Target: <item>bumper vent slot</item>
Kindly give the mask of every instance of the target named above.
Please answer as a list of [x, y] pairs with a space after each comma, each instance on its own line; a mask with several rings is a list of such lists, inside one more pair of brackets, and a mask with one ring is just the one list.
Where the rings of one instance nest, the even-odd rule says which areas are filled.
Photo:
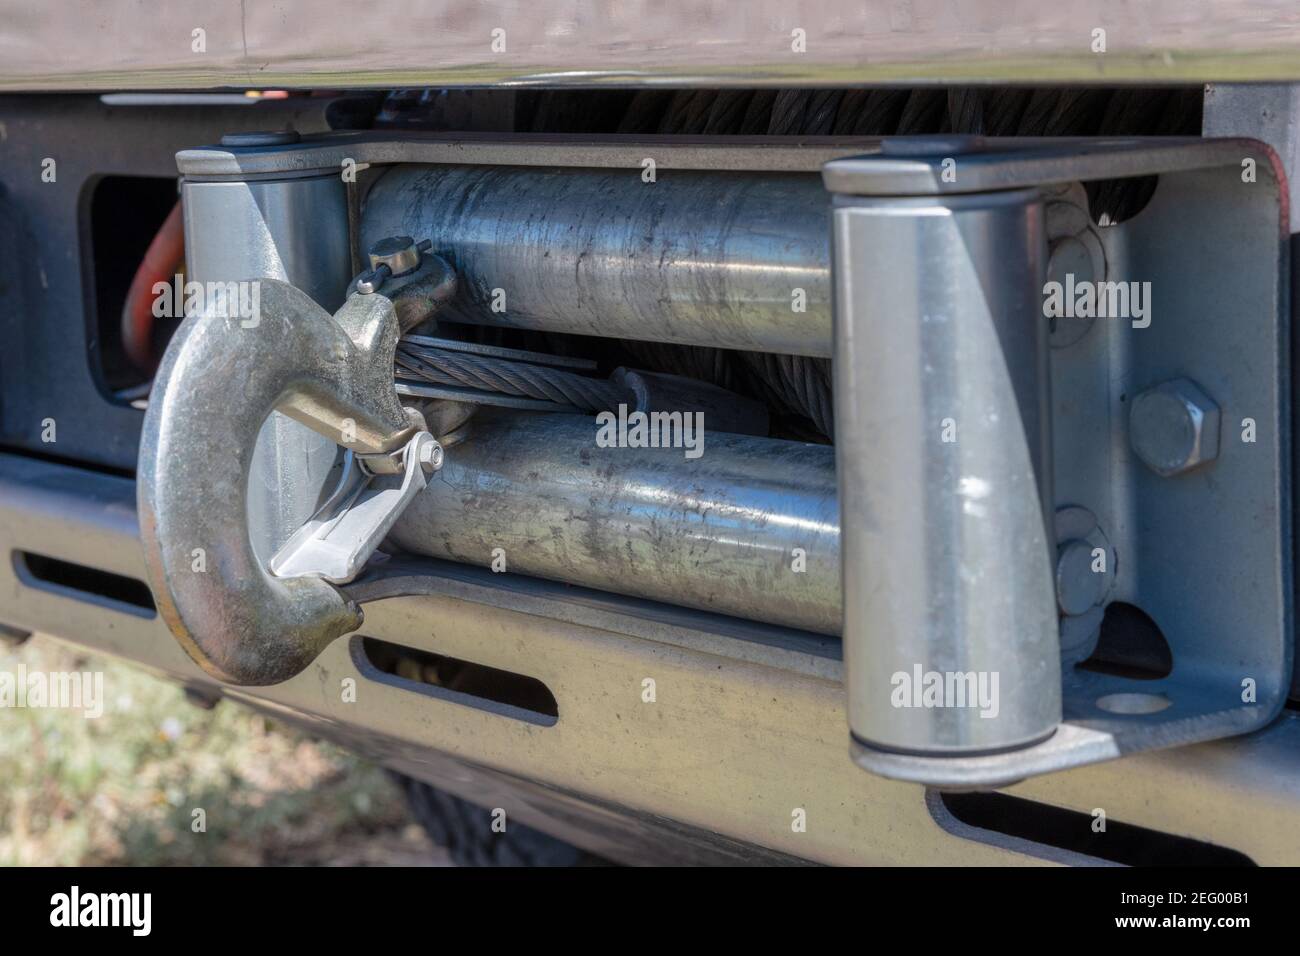
[[[1254, 866], [1253, 861], [1244, 854], [1232, 849], [1173, 834], [1108, 819], [1104, 832], [1094, 832], [1092, 815], [1000, 793], [982, 792], [931, 792], [926, 801], [939, 824], [957, 835], [985, 842], [999, 842], [988, 837], [998, 835], [1034, 845], [1124, 866]], [[963, 825], [955, 828], [944, 824], [953, 820]]]
[[17, 576], [26, 585], [67, 597], [149, 618], [156, 617], [156, 609], [149, 587], [140, 580], [76, 563], [25, 551], [14, 551], [13, 562]]
[[492, 667], [367, 637], [352, 638], [353, 661], [364, 676], [403, 689], [474, 707], [542, 726], [552, 726], [558, 721], [558, 703], [549, 688], [537, 679]]

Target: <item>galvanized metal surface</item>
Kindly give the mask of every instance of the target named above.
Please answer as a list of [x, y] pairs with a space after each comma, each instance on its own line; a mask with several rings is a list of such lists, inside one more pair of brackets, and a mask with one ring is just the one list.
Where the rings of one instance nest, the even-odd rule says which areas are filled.
[[[1249, 136], [1268, 144], [1276, 154], [1281, 167], [1286, 174], [1289, 212], [1300, 207], [1300, 84], [1242, 85], [1219, 84], [1208, 87], [1205, 93], [1203, 111], [1203, 133], [1206, 137]], [[1289, 216], [1292, 235], [1291, 268], [1293, 277], [1300, 269], [1300, 244], [1295, 240], [1296, 218], [1293, 213]], [[1290, 695], [1292, 699], [1300, 699], [1300, 656], [1296, 656]], [[1300, 446], [1293, 442], [1291, 448], [1293, 477], [1300, 466]]]
[[[1263, 189], [1214, 225], [1219, 228], [1235, 213], [1248, 236], [1265, 246], [1284, 230], [1284, 214], [1278, 214], [1274, 158], [1249, 142], [1198, 143], [1193, 141], [1074, 143], [1031, 141], [992, 144], [988, 151], [960, 155], [956, 177], [945, 176], [939, 153], [972, 145], [904, 141], [888, 144], [884, 154], [865, 160], [838, 160], [827, 166], [826, 184], [851, 194], [883, 194], [911, 190], [923, 193], [1002, 189], [1033, 184], [1037, 176], [1050, 184], [1076, 176], [1083, 179], [1165, 172], [1165, 182], [1192, 183], [1212, 193], [1225, 185], [1210, 178], [1229, 170], [1237, 175], [1241, 155], [1261, 165]], [[1090, 732], [1061, 734], [1015, 766], [980, 758], [966, 767], [953, 766], [949, 778], [920, 768], [914, 757], [891, 761], [897, 773], [931, 781], [965, 784], [998, 781], [1023, 772], [1041, 772], [1083, 760], [1099, 759], [1138, 747], [1185, 742], [1216, 732], [1233, 733], [1267, 720], [1280, 701], [1273, 680], [1275, 665], [1289, 649], [1289, 615], [1276, 597], [1272, 604], [1257, 609], [1265, 615], [1276, 612], [1274, 628], [1262, 627], [1256, 662], [1262, 673], [1261, 694], [1251, 707], [1225, 706], [1217, 697], [1222, 688], [1207, 696], [1204, 687], [1180, 685], [1170, 712], [1162, 716], [1130, 713], [1097, 715], [1098, 701], [1122, 692], [1100, 679], [1072, 674], [1067, 684], [1076, 699], [1066, 710]], [[1235, 290], [1240, 296], [1260, 296], [1268, 314], [1276, 316], [1281, 283], [1278, 259], [1256, 255], [1258, 268], [1238, 270], [1237, 278], [1251, 288]], [[1277, 462], [1276, 445], [1254, 462], [1248, 482], [1263, 508], [1277, 508], [1278, 487], [1271, 463]], [[1213, 661], [1226, 645], [1197, 637], [1184, 639], [1185, 660], [1194, 661], [1203, 654]], [[1278, 334], [1275, 321], [1269, 321], [1249, 340], [1252, 348], [1272, 355]], [[1082, 498], [1112, 495], [1110, 469], [1104, 481], [1093, 485], [1076, 484]], [[1092, 404], [1062, 406], [1084, 409], [1085, 417], [1113, 401], [1125, 401], [1109, 387]], [[1267, 395], [1277, 380], [1266, 376], [1257, 381], [1267, 414], [1274, 408]], [[1151, 604], [1145, 592], [1160, 592], [1160, 580], [1149, 575], [1138, 603]], [[1256, 557], [1265, 561], [1277, 560], [1279, 553], [1267, 539]], [[1093, 462], [1086, 462], [1070, 475], [1095, 474]], [[1107, 518], [1123, 531], [1127, 525], [1111, 508]], [[426, 230], [385, 223], [385, 232]], [[1089, 375], [1111, 364], [1093, 361]], [[1107, 249], [1107, 260], [1120, 261], [1118, 250]], [[1229, 354], [1221, 349], [1207, 353], [1218, 357]], [[417, 210], [429, 205], [428, 201], [411, 204]], [[1084, 395], [1091, 386], [1083, 381]]]
[[568, 134], [475, 132], [404, 132], [399, 135], [385, 131], [334, 132], [272, 149], [258, 148], [237, 149], [219, 145], [182, 149], [177, 154], [178, 169], [188, 178], [222, 179], [288, 175], [321, 170], [339, 170], [346, 160], [361, 166], [392, 164], [502, 165], [532, 167], [618, 168], [641, 174], [644, 160], [653, 158], [657, 170], [816, 172], [830, 159], [872, 151], [878, 142], [876, 138], [833, 136], [744, 136], [597, 134], [576, 137]]
[[1257, 141], [1246, 139], [1207, 139], [1180, 137], [1153, 137], [1124, 139], [935, 137], [919, 136], [880, 141], [891, 145], [870, 155], [833, 160], [822, 171], [827, 189], [847, 195], [910, 196], [988, 192], [996, 190], [1050, 186], [1110, 179], [1236, 166], [1239, 179], [1244, 158], [1267, 167], [1268, 179], [1282, 172], [1277, 156]]
[[[280, 279], [302, 290], [329, 313], [342, 306], [350, 273], [346, 192], [339, 176], [319, 176], [254, 182], [184, 183], [182, 189], [188, 279], [198, 282], [230, 282], [266, 278]], [[265, 563], [316, 510], [340, 476], [337, 447], [329, 439], [275, 411], [261, 428], [249, 467], [248, 524], [255, 552]], [[264, 134], [248, 134], [244, 137], [256, 143], [265, 139]], [[240, 141], [240, 134], [225, 138]]]
[[1123, 0], [1080, 0], [1067, 6], [988, 0], [951, 5], [932, 0], [862, 3], [762, 0], [739, 5], [725, 0], [603, 3], [587, 0], [556, 6], [507, 0], [468, 4], [443, 0], [419, 4], [390, 4], [368, 10], [363, 29], [347, 4], [286, 1], [272, 5], [182, 0], [149, 11], [146, 30], [138, 7], [126, 0], [84, 0], [41, 6], [6, 0], [0, 18], [8, 27], [0, 52], [0, 89], [197, 89], [213, 87], [357, 87], [502, 85], [669, 85], [746, 86], [961, 82], [1152, 82], [1300, 79], [1300, 35], [1292, 7], [1281, 0]]
[[363, 243], [394, 232], [431, 237], [434, 251], [448, 256], [462, 277], [457, 297], [445, 314], [452, 320], [527, 329], [825, 357], [830, 355], [829, 202], [816, 175], [680, 172], [655, 182], [644, 182], [639, 166], [617, 171], [440, 166], [394, 168], [383, 174], [368, 193], [361, 226]]
[[1300, 209], [1300, 88], [1296, 83], [1240, 85], [1220, 83], [1207, 85], [1203, 99], [1202, 133], [1205, 138], [1248, 137], [1267, 144], [1275, 152], [1288, 183], [1288, 210]]
[[[497, 606], [524, 577], [479, 572], [479, 596], [405, 598], [371, 604], [365, 631], [375, 637], [537, 677], [556, 694], [560, 715], [555, 727], [542, 727], [368, 678], [357, 669], [346, 642], [336, 642], [307, 672], [279, 686], [226, 692], [366, 752], [380, 761], [506, 810], [510, 818], [536, 823], [629, 861], [665, 860], [674, 836], [696, 848], [695, 860], [744, 857], [743, 843], [826, 863], [989, 865], [1066, 861], [1059, 851], [990, 833], [948, 830], [927, 811], [923, 788], [863, 774], [845, 758], [843, 732], [846, 721], [838, 661], [796, 650], [680, 627], [672, 643], [628, 634], [617, 622], [642, 620], [629, 613], [610, 613], [603, 625], [564, 623]], [[1087, 813], [1104, 806], [1108, 818], [1238, 849], [1260, 864], [1297, 864], [1300, 852], [1300, 717], [1287, 713], [1269, 728], [1245, 737], [1127, 758], [1026, 781], [1011, 793]], [[0, 532], [6, 545], [134, 577], [144, 574], [134, 520], [134, 490], [129, 480], [7, 454], [0, 457]], [[214, 686], [177, 646], [162, 622], [110, 601], [26, 578], [8, 561], [0, 562], [0, 617], [14, 626], [47, 631], [181, 680]], [[357, 681], [358, 704], [344, 701], [341, 681]], [[657, 702], [641, 701], [645, 678], [656, 679]], [[796, 807], [807, 811], [806, 832], [791, 828]], [[716, 833], [719, 850], [703, 834]]]
[[486, 421], [482, 412], [471, 424], [471, 436], [449, 451], [442, 471], [411, 504], [389, 540], [410, 552], [486, 567], [495, 563], [508, 571], [833, 635], [840, 629], [839, 532], [833, 449], [823, 446], [704, 431], [700, 458], [688, 458], [684, 448], [599, 447], [596, 419], [562, 415], [514, 415]]
[[[1039, 742], [1052, 734], [1061, 718], [1061, 684], [1051, 525], [1051, 425], [1047, 371], [1047, 327], [1040, 310], [1046, 254], [1043, 206], [1038, 192], [1024, 190], [936, 199], [836, 199], [834, 217], [836, 296], [836, 449], [843, 531], [844, 632], [850, 729], [871, 767], [869, 748], [939, 757], [1002, 751]], [[922, 700], [928, 674], [952, 684], [954, 673], [977, 677], [981, 696]]]
[[[879, 157], [879, 141], [771, 147], [697, 137], [699, 145], [635, 142], [635, 137], [594, 137], [581, 144], [555, 137], [527, 141], [500, 136], [395, 138], [371, 133], [333, 135], [283, 148], [236, 150], [210, 148], [182, 151], [177, 164], [186, 176], [243, 177], [335, 168], [348, 159], [361, 165], [426, 161], [612, 167], [617, 173], [567, 169], [507, 170], [476, 167], [390, 170], [382, 175], [370, 194], [363, 230], [365, 242], [397, 232], [431, 236], [468, 277], [454, 311], [457, 318], [484, 323], [824, 356], [830, 355], [829, 280], [825, 198], [793, 176], [768, 194], [745, 185], [758, 180], [714, 173], [677, 175], [661, 184], [641, 181], [641, 161], [648, 155], [666, 168], [810, 169], [830, 159], [823, 176], [828, 188], [843, 193], [895, 194], [972, 192], [1140, 174], [1156, 166], [1169, 171], [1227, 165], [1243, 156], [1241, 142], [1167, 139], [1114, 141], [1001, 139], [960, 159], [958, 176], [944, 176], [937, 156], [906, 150], [907, 138], [892, 139], [893, 156]], [[641, 236], [629, 224], [642, 215], [664, 219], [653, 236]], [[552, 193], [566, 185], [572, 194], [568, 203], [551, 202]], [[462, 198], [450, 225], [442, 204]], [[805, 313], [793, 309], [794, 289], [803, 289]], [[969, 148], [979, 142], [957, 136], [951, 149]], [[534, 215], [526, 227], [518, 224], [524, 210]], [[717, 208], [719, 215], [699, 216], [701, 208]], [[503, 307], [494, 290], [506, 292]], [[737, 215], [733, 225], [721, 213]]]
[[261, 278], [279, 279], [295, 285], [330, 312], [344, 303], [350, 270], [345, 189], [338, 175], [250, 182], [184, 182], [182, 192], [185, 221], [187, 263], [196, 281], [232, 281]]
[[[1143, 682], [1071, 668], [1065, 671], [1063, 728], [1042, 744], [1010, 754], [939, 761], [916, 756], [871, 754], [872, 767], [902, 778], [954, 786], [996, 783], [1153, 747], [1168, 747], [1263, 726], [1285, 701], [1292, 659], [1293, 617], [1288, 304], [1289, 296], [1287, 208], [1276, 156], [1259, 142], [1225, 140], [1200, 143], [1094, 143], [1072, 158], [1042, 146], [957, 157], [957, 185], [945, 183], [941, 155], [883, 156], [880, 183], [860, 179], [875, 160], [837, 162], [828, 167], [826, 182], [855, 194], [887, 193], [912, 187], [927, 193], [970, 189], [971, 181], [1001, 188], [1030, 185], [1035, 172], [1052, 182], [1074, 170], [1086, 179], [1161, 173], [1148, 207], [1129, 221], [1100, 231], [1110, 281], [1147, 283], [1145, 313], [1098, 319], [1077, 342], [1051, 351], [1054, 433], [1070, 439], [1054, 443], [1055, 505], [1087, 507], [1104, 530], [1116, 557], [1111, 600], [1133, 604], [1151, 616], [1173, 651], [1171, 674]], [[1145, 389], [1180, 376], [1197, 381], [1222, 409], [1224, 440], [1214, 463], [1171, 478], [1154, 475], [1129, 450], [1128, 404]]]

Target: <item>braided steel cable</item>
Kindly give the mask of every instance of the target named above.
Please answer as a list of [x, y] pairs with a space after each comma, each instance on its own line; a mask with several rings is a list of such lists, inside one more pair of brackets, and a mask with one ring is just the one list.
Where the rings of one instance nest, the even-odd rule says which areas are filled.
[[416, 378], [437, 385], [472, 388], [484, 391], [547, 401], [570, 406], [589, 412], [615, 410], [620, 403], [631, 404], [635, 401], [628, 391], [606, 380], [592, 378], [548, 367], [421, 346], [401, 341], [394, 360], [400, 368]]
[[781, 354], [737, 352], [762, 380], [775, 391], [777, 399], [792, 411], [809, 419], [822, 434], [828, 437], [833, 437], [833, 402], [831, 384], [831, 364], [829, 360]]

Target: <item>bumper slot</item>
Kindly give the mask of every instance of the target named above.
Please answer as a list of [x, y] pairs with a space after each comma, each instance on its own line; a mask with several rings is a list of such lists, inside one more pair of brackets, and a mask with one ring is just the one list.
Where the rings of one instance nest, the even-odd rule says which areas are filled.
[[998, 837], [1024, 841], [1040, 850], [1049, 847], [1066, 854], [1078, 854], [1090, 860], [1125, 866], [1252, 866], [1256, 864], [1244, 853], [1203, 841], [1114, 820], [1106, 820], [1104, 831], [1095, 830], [1095, 815], [999, 793], [951, 793], [929, 791], [926, 800], [938, 824], [956, 835], [985, 842]]
[[350, 639], [352, 659], [363, 676], [407, 690], [483, 709], [540, 726], [553, 726], [558, 720], [558, 705], [552, 691], [540, 680], [513, 672], [378, 639], [358, 636]]
[[118, 610], [148, 618], [156, 617], [156, 609], [149, 589], [143, 581], [81, 564], [26, 551], [13, 551], [13, 561], [16, 574], [23, 583], [74, 599], [97, 604], [107, 603]]

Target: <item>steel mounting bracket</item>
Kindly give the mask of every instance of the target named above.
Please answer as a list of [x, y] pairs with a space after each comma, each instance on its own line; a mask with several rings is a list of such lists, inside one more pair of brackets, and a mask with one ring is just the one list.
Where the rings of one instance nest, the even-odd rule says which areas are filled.
[[[1285, 175], [1267, 145], [1244, 139], [1019, 140], [919, 137], [884, 141], [877, 153], [827, 162], [822, 175], [833, 201], [836, 449], [840, 488], [848, 704], [853, 758], [873, 773], [945, 788], [984, 788], [1129, 753], [1244, 733], [1270, 723], [1285, 702], [1292, 658], [1289, 252]], [[1163, 636], [1173, 666], [1134, 673], [1091, 660], [1104, 614], [1115, 611], [1150, 622], [1142, 632], [1101, 629], [1124, 652]], [[1151, 199], [1136, 215], [1118, 224], [1094, 223], [1083, 186], [1145, 176]], [[1128, 308], [1056, 326], [1050, 297], [1085, 287]]]

